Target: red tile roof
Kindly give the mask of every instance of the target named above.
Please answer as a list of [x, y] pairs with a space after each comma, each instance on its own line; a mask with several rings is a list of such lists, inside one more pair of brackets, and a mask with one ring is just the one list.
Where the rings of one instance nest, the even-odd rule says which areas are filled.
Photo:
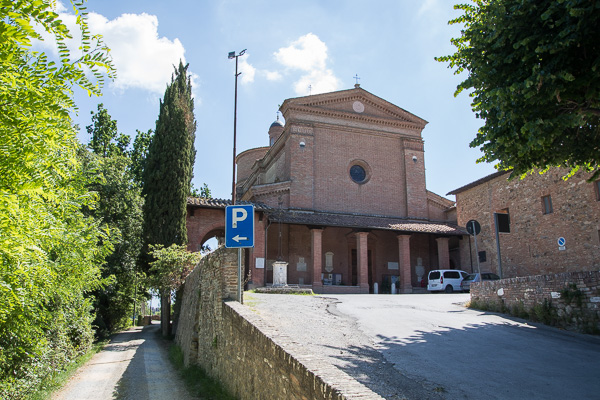
[[[403, 218], [356, 214], [346, 214], [310, 211], [276, 209], [261, 203], [242, 201], [237, 204], [254, 204], [257, 210], [265, 212], [271, 221], [300, 225], [343, 227], [358, 229], [372, 229], [411, 233], [425, 233], [455, 236], [467, 235], [466, 230], [454, 224], [446, 222], [418, 220]], [[230, 205], [232, 200], [199, 198], [188, 197], [188, 205], [203, 208], [224, 208]]]

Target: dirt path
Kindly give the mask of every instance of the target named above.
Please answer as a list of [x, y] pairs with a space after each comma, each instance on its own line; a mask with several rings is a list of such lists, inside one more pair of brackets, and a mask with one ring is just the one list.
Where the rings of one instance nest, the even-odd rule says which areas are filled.
[[81, 368], [77, 372], [63, 389], [53, 395], [51, 400], [103, 400], [110, 399], [127, 400], [131, 399], [142, 400], [158, 400], [167, 399], [190, 400], [194, 399], [187, 392], [167, 357], [166, 351], [157, 334], [160, 325], [151, 325], [143, 328], [137, 327], [117, 334], [106, 347]]

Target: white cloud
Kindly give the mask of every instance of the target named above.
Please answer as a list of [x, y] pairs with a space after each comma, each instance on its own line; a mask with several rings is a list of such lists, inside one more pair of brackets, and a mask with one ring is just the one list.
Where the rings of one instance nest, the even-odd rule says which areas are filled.
[[310, 33], [301, 37], [286, 48], [280, 48], [275, 54], [276, 60], [283, 65], [290, 68], [299, 69], [305, 71], [320, 70], [325, 69], [327, 57], [327, 46], [315, 35]]
[[113, 84], [116, 89], [138, 88], [159, 94], [163, 94], [173, 72], [173, 65], [178, 65], [180, 60], [185, 64], [185, 50], [181, 42], [176, 37], [173, 41], [158, 35], [158, 17], [146, 13], [138, 14], [124, 14], [113, 20], [109, 20], [100, 14], [90, 13], [89, 18], [89, 25], [91, 32], [100, 33], [104, 41], [111, 50], [111, 54], [117, 71], [117, 78]]
[[331, 92], [337, 90], [340, 85], [338, 78], [334, 76], [333, 72], [329, 68], [324, 70], [315, 70], [308, 74], [302, 76], [299, 80], [294, 83], [295, 92], [299, 95], [305, 95], [323, 93]]
[[254, 82], [256, 71], [255, 67], [248, 63], [247, 59], [250, 55], [246, 52], [245, 56], [239, 57], [239, 72], [241, 72], [241, 84], [248, 84]]
[[281, 73], [277, 71], [266, 71], [265, 69], [264, 74], [269, 81], [280, 81], [283, 77]]
[[[132, 88], [141, 89], [158, 95], [162, 95], [174, 71], [173, 66], [178, 66], [180, 59], [185, 65], [185, 48], [178, 38], [171, 40], [165, 37], [160, 37], [158, 31], [158, 20], [156, 16], [144, 13], [140, 14], [124, 14], [115, 19], [111, 20], [99, 14], [91, 12], [88, 15], [88, 25], [92, 35], [98, 34], [102, 35], [104, 43], [110, 48], [110, 54], [117, 72], [117, 79], [108, 85], [118, 90], [124, 90]], [[66, 8], [58, 1], [56, 10], [60, 13], [61, 20], [66, 24], [74, 38], [67, 43], [73, 58], [78, 57], [81, 38], [76, 22], [76, 16], [66, 12]], [[39, 45], [57, 55], [57, 49], [51, 36], [43, 34], [45, 41]], [[195, 83], [200, 79], [188, 69], [194, 92], [197, 88]]]
[[[339, 79], [334, 74], [332, 70], [327, 67], [328, 56], [326, 44], [315, 34], [311, 33], [302, 36], [287, 47], [281, 48], [274, 54], [277, 61], [289, 70], [293, 71], [296, 70], [304, 73], [294, 84], [295, 91], [298, 95], [302, 95], [322, 93], [337, 90], [340, 85]], [[277, 75], [272, 74], [271, 77], [276, 78]]]

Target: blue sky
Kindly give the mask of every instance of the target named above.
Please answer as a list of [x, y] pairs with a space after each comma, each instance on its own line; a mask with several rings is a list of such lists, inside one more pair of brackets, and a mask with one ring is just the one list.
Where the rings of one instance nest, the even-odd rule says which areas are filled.
[[[120, 132], [135, 136], [135, 131], [153, 129], [158, 115], [159, 103], [174, 67], [181, 59], [188, 64], [193, 81], [197, 124], [196, 141], [197, 154], [193, 182], [197, 188], [206, 182], [215, 197], [229, 199], [231, 195], [233, 118], [235, 61], [227, 58], [228, 52], [248, 49], [240, 61], [238, 96], [237, 153], [250, 148], [268, 145], [267, 129], [276, 118], [279, 105], [287, 98], [352, 88], [357, 74], [362, 88], [428, 121], [424, 131], [427, 189], [441, 195], [493, 172], [492, 164], [475, 164], [481, 152], [468, 146], [482, 123], [471, 110], [468, 94], [453, 97], [456, 86], [465, 76], [456, 76], [446, 65], [435, 61], [434, 57], [453, 53], [450, 38], [458, 36], [460, 28], [446, 23], [458, 15], [451, 0], [372, 0], [368, 2], [355, 0], [303, 1], [231, 0], [182, 0], [175, 2], [160, 0], [89, 0], [87, 4], [91, 32], [102, 34], [110, 49], [118, 75], [116, 81], [107, 83], [102, 98], [89, 98], [82, 92], [75, 92], [80, 113], [74, 118], [81, 128], [80, 140], [87, 143], [89, 139], [84, 127], [91, 123], [91, 113], [101, 101], [116, 121]], [[70, 4], [63, 0], [63, 18], [67, 23], [75, 18], [69, 14]]]

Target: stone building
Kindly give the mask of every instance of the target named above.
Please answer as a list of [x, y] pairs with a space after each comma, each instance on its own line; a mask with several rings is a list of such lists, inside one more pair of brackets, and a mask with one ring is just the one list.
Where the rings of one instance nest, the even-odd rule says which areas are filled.
[[[477, 220], [482, 227], [477, 239], [481, 270], [496, 272], [507, 278], [511, 277], [581, 271], [600, 270], [600, 180], [588, 183], [589, 174], [579, 173], [565, 181], [561, 178], [568, 172], [564, 169], [553, 169], [542, 175], [533, 173], [522, 180], [516, 178], [508, 182], [509, 172], [497, 172], [449, 193], [455, 195], [458, 221], [459, 226], [465, 226], [469, 220]], [[461, 264], [465, 270], [476, 269], [477, 261], [473, 238], [460, 243]], [[500, 214], [498, 226], [500, 232], [496, 235], [495, 213]], [[500, 250], [500, 272], [498, 268], [498, 246]], [[560, 245], [559, 238], [564, 238], [564, 243]], [[496, 240], [499, 236], [499, 247]]]
[[[350, 293], [369, 293], [377, 282], [380, 291], [389, 289], [393, 281], [401, 292], [411, 292], [430, 269], [460, 267], [459, 244], [466, 232], [455, 224], [456, 216], [453, 202], [427, 190], [425, 179], [424, 143], [421, 134], [426, 121], [374, 95], [356, 85], [354, 89], [284, 100], [280, 110], [286, 122], [276, 121], [268, 128], [269, 146], [250, 149], [236, 156], [238, 201], [254, 203], [257, 210], [255, 224], [255, 247], [247, 251], [245, 259], [250, 287], [263, 286], [273, 282], [272, 263], [279, 258], [287, 263], [287, 284], [309, 285], [317, 292]], [[222, 234], [224, 222], [222, 210], [228, 201], [200, 199], [189, 199], [188, 234], [192, 250], [211, 236]]]

